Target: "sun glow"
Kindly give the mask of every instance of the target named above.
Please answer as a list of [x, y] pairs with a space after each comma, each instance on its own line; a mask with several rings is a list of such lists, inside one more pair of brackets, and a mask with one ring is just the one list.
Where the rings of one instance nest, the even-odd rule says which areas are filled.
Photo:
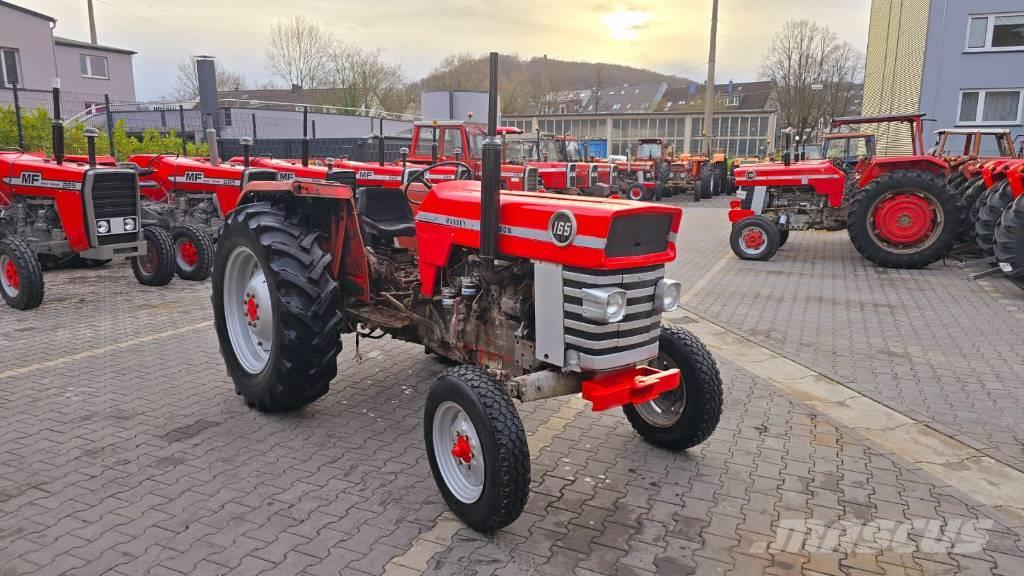
[[648, 12], [634, 11], [619, 11], [603, 16], [603, 20], [613, 40], [631, 40], [636, 39], [638, 30], [644, 28], [648, 23], [650, 16]]

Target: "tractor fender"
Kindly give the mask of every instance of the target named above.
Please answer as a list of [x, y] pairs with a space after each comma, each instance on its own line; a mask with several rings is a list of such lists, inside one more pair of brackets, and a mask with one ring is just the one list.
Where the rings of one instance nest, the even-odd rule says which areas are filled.
[[941, 159], [931, 156], [900, 156], [896, 157], [875, 158], [862, 173], [857, 185], [858, 189], [862, 189], [878, 177], [883, 174], [897, 170], [913, 170], [925, 172], [931, 172], [944, 178], [949, 171], [949, 165]]

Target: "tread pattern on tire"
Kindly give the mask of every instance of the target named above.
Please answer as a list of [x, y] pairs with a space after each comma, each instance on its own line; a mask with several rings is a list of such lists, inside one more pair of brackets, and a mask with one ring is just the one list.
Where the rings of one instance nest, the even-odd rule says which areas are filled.
[[1015, 280], [1024, 280], [1024, 196], [1020, 196], [1003, 213], [994, 234], [994, 254], [999, 262], [1010, 264], [1013, 270], [1006, 275]]
[[701, 395], [701, 410], [697, 424], [691, 429], [691, 433], [686, 436], [675, 438], [673, 444], [668, 444], [659, 436], [645, 433], [650, 427], [631, 405], [624, 406], [624, 411], [628, 420], [635, 430], [651, 443], [671, 450], [683, 450], [699, 445], [708, 439], [715, 432], [721, 417], [724, 399], [722, 380], [716, 363], [711, 353], [698, 337], [681, 327], [665, 323], [662, 327], [663, 338], [667, 332], [669, 337], [677, 339], [688, 353], [699, 380], [708, 384], [699, 387]]
[[979, 206], [975, 228], [975, 243], [984, 256], [992, 256], [994, 252], [994, 236], [997, 225], [1004, 211], [1010, 206], [1013, 201], [1012, 191], [1008, 181], [1004, 180], [992, 187], [991, 191], [984, 197], [985, 202]]
[[17, 237], [12, 236], [0, 240], [0, 247], [14, 263], [19, 272], [19, 293], [17, 297], [9, 297], [5, 292], [2, 297], [10, 306], [19, 310], [28, 310], [36, 308], [41, 305], [44, 296], [45, 286], [42, 265], [27, 243]]
[[[880, 175], [853, 195], [849, 211], [848, 232], [851, 241], [860, 254], [877, 265], [889, 268], [922, 268], [943, 258], [949, 252], [962, 228], [965, 215], [964, 205], [948, 186], [944, 178], [934, 173], [918, 170], [895, 170]], [[885, 192], [887, 186], [901, 186], [894, 181], [910, 181], [905, 187], [915, 186], [920, 190], [928, 192], [943, 210], [943, 230], [930, 246], [916, 252], [898, 253], [890, 251], [876, 243], [869, 233], [870, 212], [878, 195]]]
[[499, 448], [499, 485], [505, 488], [499, 496], [499, 510], [489, 518], [487, 527], [476, 527], [484, 532], [492, 532], [508, 525], [518, 518], [525, 506], [530, 492], [530, 464], [528, 443], [521, 422], [517, 423], [519, 415], [511, 398], [484, 369], [470, 364], [446, 368], [442, 374], [457, 377], [471, 388], [483, 407], [489, 422], [495, 430], [495, 435]]
[[967, 212], [967, 217], [961, 231], [960, 240], [971, 245], [975, 244], [975, 233], [974, 229], [976, 223], [977, 205], [979, 198], [986, 192], [986, 186], [983, 178], [979, 176], [970, 180], [961, 188], [962, 192], [961, 198]]
[[196, 246], [198, 254], [198, 260], [194, 268], [189, 271], [184, 271], [176, 267], [176, 272], [181, 279], [191, 281], [201, 281], [207, 279], [212, 271], [215, 246], [209, 235], [200, 227], [193, 224], [185, 224], [176, 227], [172, 232], [172, 241], [176, 243], [179, 237], [186, 235]]
[[142, 270], [138, 262], [138, 257], [132, 259], [132, 267], [134, 275], [140, 284], [148, 286], [165, 286], [173, 280], [175, 273], [175, 254], [173, 242], [170, 233], [163, 229], [155, 226], [148, 226], [143, 229], [143, 237], [157, 252], [158, 257], [157, 268], [151, 276]]
[[[271, 269], [264, 273], [273, 275], [279, 292], [274, 304], [279, 306], [280, 338], [274, 343], [279, 361], [263, 388], [240, 387], [239, 391], [250, 405], [261, 411], [273, 412], [294, 410], [312, 402], [327, 392], [330, 382], [337, 374], [337, 359], [342, 347], [340, 336], [343, 318], [337, 307], [339, 287], [328, 271], [332, 256], [321, 249], [318, 243], [320, 232], [305, 230], [295, 217], [287, 215], [283, 207], [265, 202], [242, 205], [230, 214], [225, 225], [225, 233], [234, 227], [245, 226], [267, 251]], [[233, 350], [226, 336], [219, 339], [222, 355], [233, 358]], [[215, 299], [221, 289], [221, 279], [215, 278], [213, 289]], [[223, 235], [217, 249], [226, 244]], [[218, 311], [219, 322], [223, 311]]]

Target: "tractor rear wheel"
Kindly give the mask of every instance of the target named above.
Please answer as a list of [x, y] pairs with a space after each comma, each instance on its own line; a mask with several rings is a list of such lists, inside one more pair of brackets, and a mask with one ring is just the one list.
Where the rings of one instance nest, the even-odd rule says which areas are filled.
[[975, 241], [976, 205], [979, 199], [987, 189], [984, 180], [979, 176], [969, 181], [962, 187], [963, 193], [961, 197], [963, 203], [967, 211], [967, 217], [959, 235], [959, 241], [974, 245]]
[[447, 369], [435, 381], [427, 394], [424, 418], [424, 435], [431, 472], [446, 503], [457, 516], [472, 528], [485, 533], [493, 532], [514, 522], [524, 509], [530, 489], [530, 455], [524, 428], [512, 400], [501, 383], [479, 367], [466, 365]]
[[143, 236], [146, 242], [147, 254], [132, 258], [131, 263], [134, 274], [139, 283], [148, 286], [164, 286], [171, 282], [174, 276], [174, 245], [170, 234], [162, 228], [155, 226], [146, 226], [143, 230]]
[[743, 260], [756, 260], [761, 261], [770, 259], [781, 245], [780, 230], [774, 222], [762, 216], [752, 216], [741, 220], [733, 225], [730, 237], [730, 245], [735, 255]]
[[786, 229], [779, 230], [779, 248], [784, 246], [788, 240], [790, 230]]
[[849, 212], [848, 233], [855, 247], [864, 257], [880, 266], [888, 268], [922, 268], [944, 257], [953, 245], [964, 221], [964, 210], [959, 198], [939, 175], [919, 170], [896, 170], [879, 176], [854, 195]]
[[190, 281], [201, 281], [207, 279], [212, 271], [214, 250], [214, 243], [208, 234], [200, 227], [190, 224], [174, 227], [172, 234], [174, 244], [176, 274], [182, 279]]
[[19, 237], [10, 236], [0, 241], [0, 294], [8, 305], [17, 310], [29, 310], [37, 307], [42, 303], [44, 292], [44, 281], [41, 264], [27, 243]]
[[212, 285], [215, 327], [221, 352], [237, 393], [258, 410], [274, 412], [293, 410], [309, 404], [327, 392], [330, 381], [337, 375], [337, 358], [340, 352], [342, 316], [337, 308], [339, 295], [338, 285], [329, 273], [331, 258], [319, 245], [320, 234], [300, 215], [287, 213], [284, 206], [261, 202], [237, 207], [228, 217], [216, 248]]
[[994, 252], [998, 262], [1005, 274], [1019, 286], [1024, 288], [1024, 196], [1020, 196], [1003, 213], [994, 235]]
[[702, 181], [698, 179], [693, 182], [693, 202], [699, 202], [703, 198], [702, 190]]
[[666, 325], [662, 327], [657, 358], [650, 363], [653, 367], [663, 370], [675, 368], [680, 370], [681, 382], [679, 387], [665, 392], [650, 402], [623, 406], [623, 411], [635, 431], [651, 444], [671, 450], [684, 450], [704, 442], [715, 430], [721, 417], [723, 405], [723, 386], [718, 368], [712, 355], [700, 340], [693, 334], [679, 327]]
[[1003, 213], [1013, 202], [1013, 194], [1008, 181], [1005, 180], [993, 186], [991, 192], [986, 195], [984, 204], [979, 206], [977, 221], [975, 225], [975, 238], [976, 244], [983, 255], [989, 257], [994, 255], [995, 229]]

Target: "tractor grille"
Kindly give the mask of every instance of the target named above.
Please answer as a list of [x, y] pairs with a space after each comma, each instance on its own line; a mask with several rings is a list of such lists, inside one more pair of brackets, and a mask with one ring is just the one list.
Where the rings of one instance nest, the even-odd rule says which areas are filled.
[[[660, 332], [660, 312], [656, 310], [654, 294], [657, 283], [664, 277], [664, 267], [660, 265], [633, 269], [608, 271], [565, 267], [562, 271], [565, 349], [577, 352], [580, 356], [580, 364], [586, 367], [617, 367], [637, 361], [637, 353], [649, 352], [643, 360], [655, 356]], [[617, 287], [627, 291], [627, 313], [621, 322], [606, 325], [583, 316], [581, 291], [586, 288]], [[624, 355], [621, 362], [616, 359], [616, 355]]]
[[611, 166], [609, 172], [609, 185], [612, 186], [616, 185], [618, 180], [619, 174], [619, 168], [616, 166]]
[[355, 170], [345, 170], [337, 169], [330, 172], [325, 179], [329, 182], [334, 182], [339, 184], [346, 185], [355, 190], [357, 185], [356, 174]]
[[566, 184], [566, 188], [576, 188], [577, 184], [577, 177], [576, 173], [577, 165], [574, 163], [569, 163], [567, 166]]
[[605, 250], [607, 257], [615, 257], [636, 256], [666, 251], [672, 218], [670, 214], [635, 214], [616, 217], [612, 221]]
[[277, 181], [278, 176], [276, 171], [268, 169], [260, 169], [250, 168], [244, 170], [240, 183], [240, 187], [243, 188], [250, 182], [263, 181]]
[[524, 179], [525, 183], [524, 189], [527, 191], [537, 191], [540, 187], [540, 181], [539, 172], [536, 167], [526, 167]]
[[[99, 170], [93, 172], [92, 185], [85, 199], [92, 202], [94, 220], [124, 217], [137, 217], [139, 213], [139, 195], [137, 177], [134, 173], [123, 171], [115, 171], [107, 172]], [[138, 232], [131, 233], [111, 234], [97, 237], [97, 241], [100, 246], [112, 245], [138, 241]]]
[[593, 188], [599, 181], [598, 166], [592, 163], [589, 168], [589, 180], [588, 187]]

